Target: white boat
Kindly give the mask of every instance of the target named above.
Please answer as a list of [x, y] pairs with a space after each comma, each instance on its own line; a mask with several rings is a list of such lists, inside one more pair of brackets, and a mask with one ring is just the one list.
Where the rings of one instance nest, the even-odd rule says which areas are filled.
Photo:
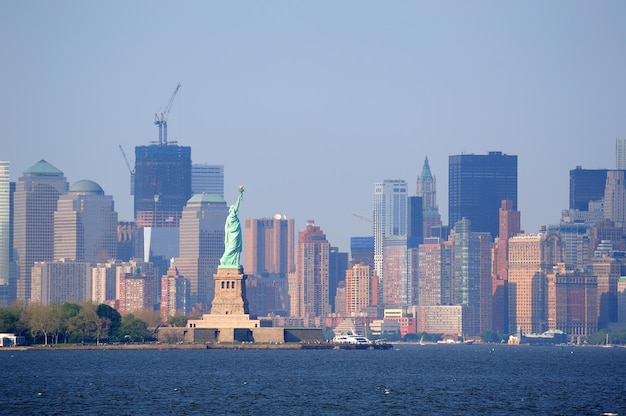
[[333, 342], [338, 348], [351, 349], [367, 349], [374, 345], [367, 337], [359, 335], [342, 334], [334, 337]]

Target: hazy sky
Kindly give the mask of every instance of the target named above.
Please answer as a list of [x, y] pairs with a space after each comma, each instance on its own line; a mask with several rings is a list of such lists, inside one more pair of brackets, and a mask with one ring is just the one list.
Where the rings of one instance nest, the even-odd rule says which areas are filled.
[[240, 211], [241, 219], [267, 217], [279, 213], [295, 219], [297, 231], [311, 218], [324, 230], [331, 244], [348, 252], [350, 236], [372, 235], [370, 223], [352, 214], [372, 218], [374, 183], [386, 179], [406, 179], [412, 196], [426, 155], [437, 180], [439, 209], [447, 224], [448, 155], [497, 151], [518, 155], [518, 203], [524, 230], [534, 233], [540, 225], [558, 223], [561, 210], [568, 207], [569, 170], [581, 165], [585, 168], [615, 168], [615, 138], [626, 136], [626, 1], [392, 1], [262, 1], [104, 1], [4, 1], [0, 6], [0, 132], [1, 144], [0, 160], [10, 160], [12, 181], [41, 158], [63, 171], [71, 184], [82, 179], [96, 180], [114, 199], [121, 220], [132, 220], [132, 198], [129, 194], [129, 173], [118, 146], [122, 145], [132, 164], [135, 146], [159, 139], [153, 115], [167, 104], [178, 82], [182, 84], [169, 116], [169, 139], [192, 147], [192, 162], [225, 165], [226, 201], [234, 202], [239, 182], [247, 187]]

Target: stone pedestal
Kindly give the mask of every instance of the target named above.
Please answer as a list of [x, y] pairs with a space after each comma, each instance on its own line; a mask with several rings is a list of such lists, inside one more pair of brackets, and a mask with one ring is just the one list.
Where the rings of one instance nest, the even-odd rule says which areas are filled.
[[249, 314], [248, 304], [245, 292], [245, 281], [247, 277], [241, 268], [220, 268], [214, 276], [215, 288], [215, 293], [211, 310], [211, 315], [240, 315]]

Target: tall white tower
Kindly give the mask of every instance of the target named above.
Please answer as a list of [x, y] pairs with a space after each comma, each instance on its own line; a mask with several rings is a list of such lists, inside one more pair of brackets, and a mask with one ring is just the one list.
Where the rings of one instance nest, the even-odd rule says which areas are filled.
[[383, 264], [384, 242], [385, 237], [392, 236], [402, 236], [407, 234], [407, 191], [408, 187], [405, 180], [397, 179], [394, 180], [388, 179], [375, 184], [374, 201], [374, 263], [375, 271], [379, 279], [383, 279]]
[[626, 170], [626, 138], [616, 138], [616, 170]]
[[5, 305], [9, 302], [6, 297], [8, 294], [9, 277], [10, 269], [9, 265], [10, 223], [10, 163], [7, 161], [0, 161], [0, 305]]

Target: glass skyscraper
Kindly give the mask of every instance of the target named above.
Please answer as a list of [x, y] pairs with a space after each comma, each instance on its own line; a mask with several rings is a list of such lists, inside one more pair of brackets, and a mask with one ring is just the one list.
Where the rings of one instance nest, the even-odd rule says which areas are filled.
[[8, 295], [9, 291], [8, 284], [9, 286], [10, 260], [9, 256], [10, 250], [10, 163], [7, 161], [0, 161], [0, 306], [5, 306], [9, 303]]
[[407, 185], [406, 181], [397, 179], [393, 181], [389, 179], [375, 184], [374, 199], [374, 259], [375, 271], [380, 280], [383, 278], [383, 265], [384, 239], [389, 236], [401, 236], [407, 234], [407, 226], [408, 218]]
[[449, 156], [449, 225], [452, 226], [463, 218], [468, 218], [471, 222], [473, 232], [490, 232], [493, 240], [498, 234], [499, 228], [499, 210], [502, 200], [511, 200], [513, 205], [512, 209], [517, 210], [517, 155], [505, 155], [501, 152], [490, 152], [486, 155], [464, 154]]
[[138, 227], [177, 227], [183, 208], [192, 195], [191, 188], [191, 148], [187, 146], [169, 145], [161, 145], [139, 146], [135, 147], [134, 204], [134, 212]]

